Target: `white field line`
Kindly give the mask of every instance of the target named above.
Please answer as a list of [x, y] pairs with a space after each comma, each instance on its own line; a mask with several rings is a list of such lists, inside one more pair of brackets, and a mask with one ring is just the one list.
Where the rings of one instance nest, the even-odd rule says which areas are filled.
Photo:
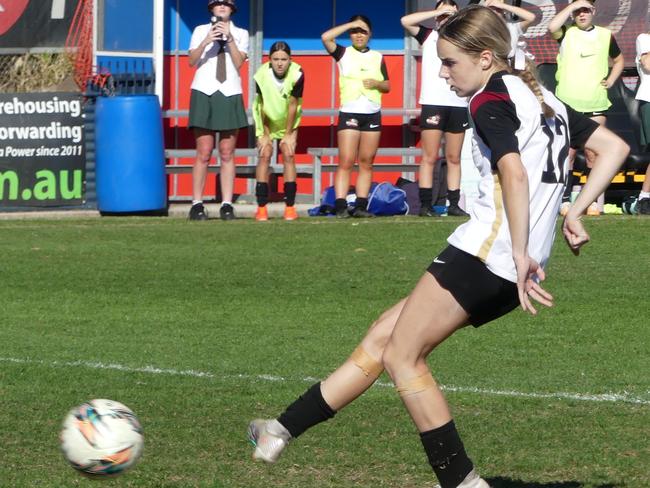
[[[91, 361], [50, 361], [20, 358], [0, 357], [0, 363], [28, 364], [41, 365], [47, 367], [65, 367], [120, 371], [130, 373], [139, 373], [214, 379], [220, 380], [239, 379], [251, 381], [276, 382], [300, 382], [311, 383], [321, 379], [313, 377], [291, 378], [265, 374], [254, 375], [246, 374], [239, 374], [223, 375], [205, 371], [189, 370], [181, 370], [151, 366], [132, 367], [116, 363], [106, 363]], [[634, 396], [626, 392], [620, 393], [588, 394], [565, 392], [544, 393], [524, 392], [513, 390], [499, 390], [448, 385], [440, 385], [443, 391], [490, 396], [500, 396], [518, 398], [562, 400], [569, 400], [600, 403], [624, 403], [642, 405], [650, 405], [650, 400]], [[385, 388], [393, 388], [392, 383], [377, 381], [374, 386]]]

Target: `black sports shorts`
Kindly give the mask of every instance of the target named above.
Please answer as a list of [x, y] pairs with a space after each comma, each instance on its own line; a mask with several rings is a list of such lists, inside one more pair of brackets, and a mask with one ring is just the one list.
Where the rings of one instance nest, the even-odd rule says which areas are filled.
[[519, 306], [518, 292], [516, 284], [492, 273], [479, 258], [449, 245], [438, 255], [427, 269], [436, 279], [441, 286], [450, 292], [470, 317], [469, 321], [476, 328], [508, 313]]
[[435, 129], [451, 133], [459, 133], [463, 132], [469, 128], [467, 108], [463, 107], [456, 107], [432, 105], [423, 105], [421, 110], [420, 121], [420, 126], [421, 130]]
[[601, 116], [608, 117], [609, 113], [608, 109], [604, 110], [598, 111], [585, 112], [581, 112], [585, 117], [589, 118]]
[[381, 131], [382, 126], [381, 121], [381, 112], [377, 112], [370, 114], [364, 114], [343, 112], [339, 112], [338, 123], [337, 130], [355, 130], [365, 132], [370, 132]]

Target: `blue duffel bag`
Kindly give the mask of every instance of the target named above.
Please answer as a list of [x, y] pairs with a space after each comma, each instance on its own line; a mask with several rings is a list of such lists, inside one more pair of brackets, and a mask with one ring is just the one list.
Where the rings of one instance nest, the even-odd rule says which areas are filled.
[[[368, 199], [368, 211], [379, 216], [402, 215], [408, 213], [408, 205], [406, 201], [406, 192], [387, 182], [380, 183], [372, 183]], [[324, 190], [321, 200], [321, 205], [313, 208], [309, 210], [309, 215], [313, 216], [334, 215], [335, 195], [334, 187], [330, 186]], [[350, 209], [353, 208], [356, 198], [355, 194], [352, 192], [347, 195], [347, 202]]]

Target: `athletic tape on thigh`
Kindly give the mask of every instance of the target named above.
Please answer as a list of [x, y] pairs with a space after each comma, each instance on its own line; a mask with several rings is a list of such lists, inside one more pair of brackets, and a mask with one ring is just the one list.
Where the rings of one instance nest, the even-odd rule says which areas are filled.
[[400, 396], [404, 397], [409, 395], [416, 394], [436, 386], [436, 383], [431, 374], [428, 372], [424, 374], [411, 379], [403, 383], [396, 384], [396, 388]]
[[383, 364], [373, 358], [364, 350], [362, 346], [358, 346], [353, 352], [350, 357], [354, 364], [360, 368], [366, 377], [378, 378], [384, 370]]

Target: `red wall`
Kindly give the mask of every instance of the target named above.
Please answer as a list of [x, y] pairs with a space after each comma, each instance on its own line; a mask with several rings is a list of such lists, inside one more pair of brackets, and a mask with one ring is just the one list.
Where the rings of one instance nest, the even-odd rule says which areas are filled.
[[[305, 88], [303, 102], [303, 109], [338, 109], [338, 93], [334, 93], [334, 102], [332, 103], [332, 87], [337, 92], [338, 81], [333, 59], [326, 55], [313, 55], [305, 56], [295, 55], [292, 59], [301, 65], [305, 74]], [[296, 162], [300, 164], [307, 164], [313, 161], [307, 153], [308, 147], [336, 147], [336, 118], [304, 116], [299, 132]], [[186, 56], [179, 57], [179, 80], [177, 86], [174, 77], [175, 57], [169, 55], [165, 60], [165, 79], [169, 80], [165, 87], [163, 106], [163, 110], [189, 110], [190, 87], [195, 70], [189, 66]], [[403, 104], [403, 56], [399, 55], [385, 56], [392, 91], [383, 97], [383, 108], [401, 108]], [[165, 119], [165, 148], [194, 149], [194, 137], [187, 128], [187, 118]], [[380, 147], [402, 147], [402, 116], [384, 116]], [[169, 196], [173, 198], [191, 198], [191, 174], [168, 176]], [[312, 178], [298, 179], [298, 194], [312, 194]], [[214, 197], [216, 192], [216, 178], [212, 174], [208, 179], [205, 194], [207, 198]], [[237, 146], [242, 148], [255, 146], [255, 140], [248, 141], [247, 130], [240, 132]], [[392, 173], [375, 173], [375, 181], [395, 181], [399, 175]], [[248, 87], [246, 83], [249, 65], [245, 64], [241, 71], [244, 88], [244, 101], [248, 100]], [[247, 180], [238, 177], [235, 188], [236, 193], [247, 193]], [[395, 158], [377, 158], [377, 164], [388, 162], [393, 163], [400, 161]], [[323, 187], [330, 186], [332, 175], [325, 174], [323, 178]], [[193, 159], [180, 159], [178, 163], [192, 165]], [[237, 158], [237, 164], [246, 164], [246, 158]], [[179, 98], [178, 107], [175, 107], [176, 92]], [[332, 75], [334, 71], [336, 83], [332, 84]]]

